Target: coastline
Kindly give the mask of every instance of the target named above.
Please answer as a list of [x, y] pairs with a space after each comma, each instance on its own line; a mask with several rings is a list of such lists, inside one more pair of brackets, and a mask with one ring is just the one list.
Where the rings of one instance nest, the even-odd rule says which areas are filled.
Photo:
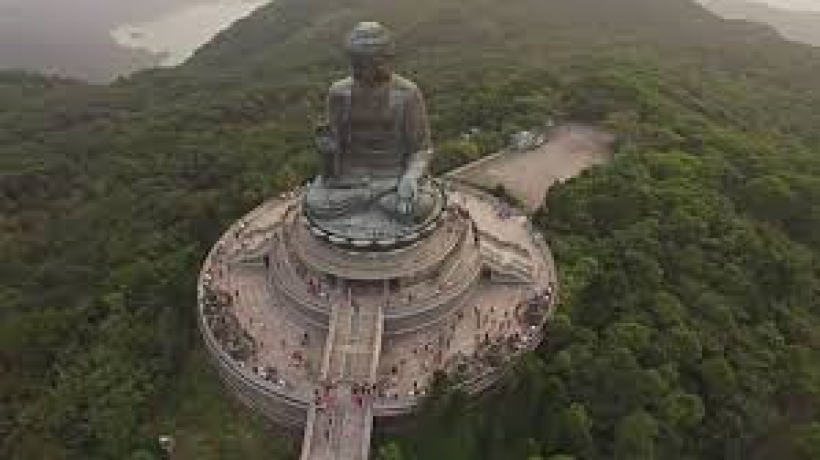
[[[126, 2], [100, 3], [96, 0], [75, 0], [70, 4], [62, 3], [54, 4], [52, 0], [7, 0], [13, 3], [0, 6], [0, 71], [14, 71], [19, 70], [76, 79], [95, 84], [106, 84], [139, 71], [182, 63], [198, 48], [212, 39], [215, 35], [268, 2], [260, 0], [130, 0]], [[127, 39], [116, 40], [115, 31], [128, 34]], [[135, 38], [151, 35], [149, 44]], [[154, 38], [153, 28], [160, 27], [161, 34]]]
[[124, 48], [142, 51], [162, 55], [159, 66], [173, 66], [181, 64], [195, 53], [197, 49], [209, 41], [220, 32], [228, 28], [237, 21], [251, 14], [259, 8], [269, 3], [270, 0], [212, 0], [186, 6], [147, 22], [123, 24], [113, 29], [110, 34], [115, 43]]

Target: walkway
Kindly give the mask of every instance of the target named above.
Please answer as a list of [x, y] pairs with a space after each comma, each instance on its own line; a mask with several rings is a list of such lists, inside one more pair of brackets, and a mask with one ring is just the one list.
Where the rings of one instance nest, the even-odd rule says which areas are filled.
[[370, 438], [373, 423], [372, 400], [369, 388], [376, 380], [376, 372], [381, 346], [383, 316], [380, 305], [368, 304], [358, 305], [348, 294], [345, 299], [337, 299], [334, 303], [322, 370], [322, 381], [326, 384], [325, 388], [317, 390], [317, 395], [311, 407], [303, 445], [301, 460], [366, 460], [369, 454]]
[[505, 151], [482, 160], [471, 163], [448, 174], [449, 177], [455, 177], [480, 187], [492, 188], [500, 184], [524, 205], [529, 212], [533, 212], [541, 206], [548, 191], [555, 183], [559, 183], [574, 177], [590, 167], [604, 163], [610, 158], [615, 137], [610, 133], [591, 126], [568, 124], [554, 129], [548, 142], [536, 149], [518, 152]]

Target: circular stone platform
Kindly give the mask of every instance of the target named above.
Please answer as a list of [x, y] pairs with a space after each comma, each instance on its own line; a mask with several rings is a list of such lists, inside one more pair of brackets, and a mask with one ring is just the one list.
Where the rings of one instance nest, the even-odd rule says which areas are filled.
[[244, 402], [281, 424], [312, 427], [329, 404], [336, 404], [333, 392], [340, 388], [367, 388], [367, 417], [394, 417], [409, 414], [425, 393], [435, 371], [444, 371], [469, 392], [480, 392], [496, 381], [518, 353], [534, 348], [541, 339], [541, 326], [555, 304], [555, 275], [551, 255], [539, 234], [533, 230], [527, 218], [504, 202], [469, 186], [449, 184], [442, 189], [448, 198], [431, 229], [422, 237], [404, 247], [380, 251], [356, 249], [316, 235], [302, 210], [302, 189], [265, 202], [231, 227], [216, 244], [203, 265], [199, 283], [200, 326], [209, 351], [227, 385]]

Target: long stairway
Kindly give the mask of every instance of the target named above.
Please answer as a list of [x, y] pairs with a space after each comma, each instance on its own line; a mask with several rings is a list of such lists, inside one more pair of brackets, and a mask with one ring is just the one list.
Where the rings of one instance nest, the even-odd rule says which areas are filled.
[[356, 398], [352, 392], [354, 384], [369, 384], [375, 381], [383, 328], [383, 315], [381, 305], [357, 305], [348, 293], [346, 299], [334, 302], [330, 326], [322, 368], [322, 381], [336, 383], [328, 398], [324, 398], [319, 406], [315, 400], [311, 407], [305, 432], [301, 460], [364, 460], [368, 458], [373, 420], [372, 407], [366, 398]]

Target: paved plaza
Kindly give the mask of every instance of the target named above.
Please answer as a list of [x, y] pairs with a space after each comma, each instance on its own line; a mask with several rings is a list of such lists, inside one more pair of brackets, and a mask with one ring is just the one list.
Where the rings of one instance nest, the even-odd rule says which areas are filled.
[[449, 204], [434, 232], [412, 247], [380, 253], [346, 252], [312, 236], [300, 213], [301, 193], [299, 189], [260, 206], [229, 229], [215, 247], [203, 269], [202, 282], [206, 330], [228, 357], [219, 363], [239, 380], [245, 400], [259, 400], [251, 405], [291, 404], [302, 413], [305, 426], [303, 459], [366, 459], [374, 418], [409, 415], [427, 392], [436, 372], [443, 371], [468, 392], [480, 391], [497, 378], [515, 356], [540, 342], [541, 326], [555, 300], [555, 275], [549, 251], [524, 216], [496, 198], [468, 186], [453, 183], [445, 186]]
[[614, 135], [598, 128], [582, 125], [565, 125], [554, 129], [548, 142], [535, 149], [517, 152], [503, 152], [473, 163], [451, 173], [452, 177], [457, 177], [470, 183], [489, 188], [502, 185], [525, 206], [528, 212], [532, 212], [542, 205], [545, 197], [551, 187], [576, 176], [592, 166], [605, 163], [610, 158]]

